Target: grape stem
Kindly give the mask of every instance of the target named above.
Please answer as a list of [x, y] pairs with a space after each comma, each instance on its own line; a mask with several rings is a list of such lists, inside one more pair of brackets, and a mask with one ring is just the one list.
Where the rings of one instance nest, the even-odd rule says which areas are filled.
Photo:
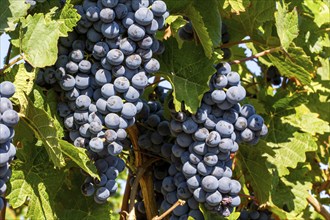
[[[128, 174], [126, 182], [125, 191], [123, 196], [122, 205], [121, 203], [122, 207], [121, 206], [122, 213], [124, 213], [125, 213], [125, 211], [123, 211], [128, 209], [128, 203], [131, 192], [130, 184], [129, 183], [132, 176], [129, 174]], [[121, 214], [120, 216], [120, 220], [124, 220], [125, 219], [123, 215], [124, 214]]]
[[[140, 184], [141, 189], [144, 200], [145, 206], [149, 208], [146, 211], [147, 219], [152, 219], [152, 217], [157, 215], [156, 200], [155, 202], [153, 187], [153, 182], [152, 175], [149, 175], [145, 174], [145, 171], [139, 171], [140, 168], [143, 167], [142, 169], [147, 170], [146, 168], [153, 163], [155, 159], [154, 160], [150, 160], [147, 162], [142, 160], [145, 159], [145, 160], [150, 158], [144, 158], [139, 149], [138, 142], [138, 137], [139, 133], [138, 129], [136, 125], [134, 125], [127, 129], [127, 132], [131, 140], [135, 157], [134, 165], [138, 168], [137, 176], [135, 181]], [[131, 192], [130, 198], [134, 198], [130, 200], [130, 204], [129, 215], [131, 214], [132, 210], [134, 210], [134, 202], [137, 191], [137, 189], [132, 189]], [[142, 176], [142, 178], [138, 176], [138, 174]], [[138, 181], [136, 180], [139, 179]], [[134, 182], [133, 185], [134, 187]], [[132, 207], [133, 204], [133, 209]]]
[[261, 52], [246, 58], [239, 60], [234, 60], [228, 63], [230, 64], [230, 65], [243, 63], [244, 62], [255, 59], [256, 58], [264, 56], [268, 54], [282, 50], [282, 47], [275, 47], [277, 48], [272, 48]]
[[317, 212], [322, 215], [325, 219], [330, 219], [330, 214], [319, 202], [315, 197], [309, 194], [310, 195], [306, 198], [309, 204], [311, 204], [315, 210]]
[[174, 209], [180, 205], [183, 206], [186, 202], [183, 200], [179, 199], [177, 202], [172, 205], [172, 207], [171, 207], [160, 216], [155, 216], [157, 217], [152, 218], [152, 220], [160, 220], [164, 218], [174, 210]]
[[142, 166], [138, 168], [136, 175], [136, 177], [133, 184], [130, 197], [130, 201], [129, 210], [131, 211], [133, 209], [134, 205], [134, 201], [136, 197], [138, 189], [139, 183], [144, 174], [148, 167], [152, 165], [155, 162], [159, 160], [159, 158], [155, 158], [151, 160], [149, 160], [146, 164], [145, 162]]
[[1, 69], [0, 70], [0, 75], [3, 74], [4, 71], [10, 67], [23, 59], [23, 57], [22, 56], [18, 56], [18, 57], [10, 62]]

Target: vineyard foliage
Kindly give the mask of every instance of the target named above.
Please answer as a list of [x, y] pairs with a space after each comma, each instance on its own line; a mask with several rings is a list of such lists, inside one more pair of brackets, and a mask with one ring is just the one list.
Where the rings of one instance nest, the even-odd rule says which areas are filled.
[[[329, 198], [320, 198], [320, 192], [330, 195], [329, 168], [320, 168], [320, 163], [330, 166], [330, 126], [330, 63], [330, 3], [325, 0], [304, 1], [248, 0], [165, 0], [170, 14], [166, 21], [167, 27], [156, 36], [165, 44], [165, 52], [157, 58], [160, 62], [161, 70], [154, 75], [166, 78], [172, 85], [175, 110], [184, 108], [193, 113], [198, 109], [204, 93], [209, 90], [208, 80], [215, 71], [214, 65], [223, 60], [222, 48], [231, 48], [231, 57], [227, 60], [241, 76], [243, 84], [247, 91], [247, 97], [243, 102], [253, 104], [260, 115], [264, 118], [269, 130], [268, 135], [255, 146], [241, 146], [234, 160], [234, 175], [242, 186], [242, 207], [252, 199], [262, 208], [270, 211], [279, 219], [304, 219], [325, 218], [314, 210], [315, 204], [330, 204]], [[63, 139], [65, 135], [62, 122], [57, 114], [58, 97], [53, 89], [47, 91], [35, 84], [38, 69], [55, 64], [57, 57], [57, 43], [60, 37], [66, 37], [81, 18], [72, 5], [79, 3], [79, 0], [71, 0], [63, 4], [58, 1], [46, 1], [37, 6], [31, 14], [25, 0], [3, 0], [1, 5], [0, 20], [0, 31], [9, 35], [11, 46], [4, 68], [0, 72], [1, 81], [5, 80], [12, 81], [16, 87], [16, 92], [13, 98], [14, 106], [20, 115], [20, 121], [15, 130], [14, 144], [17, 148], [17, 157], [12, 163], [12, 175], [6, 197], [11, 209], [6, 212], [9, 220], [23, 213], [29, 219], [117, 219], [121, 204], [122, 195], [120, 191], [105, 205], [96, 205], [92, 199], [83, 196], [79, 191], [83, 178], [78, 168], [94, 177], [98, 176], [96, 169], [83, 148], [78, 148]], [[178, 30], [187, 23], [186, 16], [190, 19], [195, 31], [195, 40], [191, 42], [183, 41], [178, 37]], [[272, 85], [267, 78], [267, 69], [274, 65], [282, 76], [280, 85]], [[221, 36], [222, 23], [226, 25], [230, 36], [230, 41], [222, 45]], [[246, 50], [250, 50], [255, 57], [249, 59]], [[235, 219], [239, 216], [234, 212], [229, 218]], [[21, 59], [33, 67], [28, 69]], [[250, 62], [254, 63], [255, 68], [251, 68]]]

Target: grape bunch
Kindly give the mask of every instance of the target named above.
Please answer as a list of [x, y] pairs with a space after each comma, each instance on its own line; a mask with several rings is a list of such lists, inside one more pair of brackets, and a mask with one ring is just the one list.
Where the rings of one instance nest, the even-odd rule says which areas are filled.
[[181, 39], [186, 41], [190, 41], [194, 39], [194, 31], [191, 21], [189, 19], [185, 19], [187, 20], [187, 23], [182, 27], [178, 30], [178, 34]]
[[[226, 24], [222, 22], [221, 31], [222, 39], [221, 37], [222, 43], [223, 44], [229, 43], [230, 39], [230, 35], [228, 31], [228, 28]], [[226, 60], [230, 59], [230, 58], [232, 54], [230, 49], [225, 47], [223, 48], [221, 48], [221, 49], [223, 53], [223, 59]]]
[[101, 179], [97, 180], [87, 177], [82, 187], [83, 194], [89, 196], [93, 195], [96, 202], [101, 203], [105, 202], [107, 198], [115, 193], [117, 188], [115, 180], [119, 173], [124, 170], [124, 162], [117, 156], [126, 148], [130, 149], [130, 143], [127, 136], [126, 129], [135, 123], [137, 114], [141, 111], [144, 105], [140, 97], [148, 83], [149, 75], [158, 71], [160, 67], [159, 63], [152, 55], [161, 54], [164, 50], [163, 44], [155, 38], [156, 32], [164, 27], [166, 18], [168, 14], [165, 3], [159, 0], [155, 1], [117, 0], [100, 0], [96, 1], [84, 0], [82, 4], [74, 6], [81, 17], [74, 31], [70, 33], [68, 37], [60, 38], [58, 46], [58, 58], [54, 66], [48, 67], [39, 72], [37, 80], [38, 84], [46, 87], [50, 85], [57, 91], [61, 93], [62, 100], [58, 105], [59, 115], [63, 118], [65, 127], [69, 132], [69, 140], [77, 147], [82, 147], [88, 150], [98, 169]]
[[160, 102], [152, 101], [144, 102], [143, 109], [139, 115], [141, 120], [138, 120], [137, 127], [138, 125], [140, 136], [139, 134], [138, 143], [139, 147], [149, 153], [153, 153], [155, 155], [160, 156], [164, 158], [170, 158], [170, 150], [172, 146], [171, 135], [169, 127], [169, 122], [164, 118], [163, 114], [163, 110], [162, 106]]
[[[239, 220], [271, 220], [275, 219], [272, 216], [272, 212], [266, 209], [261, 209], [257, 203], [253, 200], [249, 200], [247, 204], [246, 203], [243, 209], [239, 210], [240, 213]], [[253, 196], [253, 193], [252, 194]]]
[[267, 81], [276, 86], [280, 85], [282, 80], [281, 81], [281, 76], [279, 70], [274, 66], [270, 66], [267, 70], [266, 77]]
[[248, 210], [245, 209], [240, 211], [240, 215], [238, 219], [241, 220], [272, 220], [273, 218], [271, 217], [272, 213], [267, 210], [252, 210], [250, 209]]
[[11, 171], [9, 168], [9, 164], [14, 158], [16, 154], [16, 149], [12, 142], [15, 133], [14, 128], [16, 124], [17, 124], [19, 120], [19, 116], [17, 112], [13, 108], [12, 102], [9, 98], [13, 96], [15, 92], [15, 87], [12, 82], [6, 81], [0, 82], [0, 196], [1, 194], [0, 201], [0, 210], [4, 209], [4, 201], [3, 197], [6, 191], [7, 187], [6, 183], [10, 179], [11, 175]]
[[[192, 200], [196, 203], [204, 204], [206, 209], [224, 216], [228, 216], [232, 212], [233, 208], [239, 206], [241, 201], [238, 195], [241, 189], [240, 183], [236, 180], [232, 180], [232, 163], [231, 154], [236, 152], [239, 148], [238, 143], [245, 142], [249, 144], [256, 144], [260, 137], [267, 135], [267, 128], [261, 116], [257, 115], [252, 105], [242, 105], [238, 104], [246, 97], [246, 91], [240, 84], [240, 77], [238, 73], [231, 71], [231, 66], [227, 63], [222, 63], [216, 66], [217, 72], [211, 77], [210, 84], [210, 91], [204, 94], [201, 105], [196, 114], [192, 115], [183, 111], [181, 112], [176, 112], [171, 104], [170, 106], [172, 119], [170, 123], [171, 134], [175, 137], [175, 143], [172, 147], [172, 151], [171, 160], [172, 164], [171, 168], [175, 167], [175, 171], [169, 171], [170, 175], [164, 179], [162, 188], [165, 198], [163, 206], [167, 207], [172, 205], [175, 199]], [[173, 214], [173, 219], [178, 219], [179, 216], [188, 214], [195, 206], [191, 206], [189, 205], [180, 207], [180, 211]]]

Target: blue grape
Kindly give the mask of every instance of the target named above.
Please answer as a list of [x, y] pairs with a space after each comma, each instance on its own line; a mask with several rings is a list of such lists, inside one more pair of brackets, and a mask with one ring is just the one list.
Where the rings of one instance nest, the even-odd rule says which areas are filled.
[[122, 99], [118, 96], [112, 95], [114, 96], [109, 97], [107, 101], [107, 107], [110, 112], [120, 112], [122, 109], [124, 104], [123, 103]]
[[125, 39], [121, 39], [119, 44], [119, 48], [122, 52], [125, 55], [129, 55], [133, 53], [134, 53], [134, 50], [135, 52], [137, 45], [136, 47], [136, 43], [132, 40], [128, 38], [123, 38]]
[[111, 82], [112, 76], [111, 77], [111, 72], [110, 72], [107, 70], [103, 69], [99, 69], [95, 74], [95, 79], [96, 83], [100, 86], [102, 86], [107, 83]]
[[200, 187], [196, 189], [193, 192], [193, 196], [197, 202], [202, 203], [204, 203], [206, 200], [206, 192]]
[[116, 18], [120, 20], [121, 20], [127, 16], [128, 12], [128, 7], [127, 9], [126, 5], [120, 3], [118, 4], [117, 5], [114, 10], [115, 10]]
[[121, 93], [122, 93], [126, 92], [129, 88], [130, 84], [129, 80], [125, 77], [120, 77], [116, 78], [114, 82], [114, 86], [115, 90]]
[[153, 18], [153, 14], [151, 10], [147, 8], [142, 7], [138, 9], [135, 13], [135, 21], [139, 24], [145, 26], [149, 25], [152, 22]]
[[126, 119], [131, 119], [136, 115], [137, 111], [135, 105], [134, 105], [131, 103], [128, 102], [124, 104], [121, 112], [122, 117], [124, 117]]
[[9, 109], [4, 112], [3, 113], [1, 119], [2, 117], [2, 123], [7, 126], [9, 127], [13, 127], [18, 123], [19, 119], [18, 113], [14, 110]]
[[94, 194], [95, 190], [94, 186], [91, 182], [88, 182], [84, 183], [81, 187], [82, 194], [85, 196], [92, 196]]
[[125, 60], [125, 63], [127, 67], [131, 69], [135, 69], [139, 68], [140, 64], [141, 66], [142, 61], [141, 57], [137, 54], [130, 54], [132, 55], [127, 56]]
[[258, 131], [262, 129], [264, 122], [263, 118], [259, 115], [255, 114], [249, 117], [247, 122], [248, 124], [249, 129], [253, 130], [254, 131]]
[[155, 0], [151, 6], [151, 9], [155, 16], [161, 16], [165, 13], [167, 9], [166, 5], [163, 1], [159, 1], [157, 0], [156, 2]]
[[132, 24], [128, 29], [128, 37], [134, 41], [138, 41], [142, 40], [145, 36], [146, 32], [145, 34], [145, 28], [142, 26], [136, 24]]
[[122, 152], [123, 148], [122, 144], [120, 142], [116, 141], [117, 142], [113, 142], [108, 145], [107, 150], [108, 148], [108, 153], [113, 156], [117, 156], [118, 155]]
[[105, 124], [107, 128], [111, 129], [115, 129], [119, 128], [120, 120], [120, 118], [117, 114], [113, 113], [109, 113], [109, 115], [108, 113], [104, 119]]
[[118, 4], [118, 0], [101, 0], [103, 6], [106, 7], [113, 8]]
[[100, 12], [100, 18], [103, 23], [109, 23], [113, 22], [115, 18], [115, 14], [114, 10], [113, 10], [110, 8], [103, 8]]
[[14, 84], [8, 81], [4, 81], [0, 83], [0, 93], [1, 97], [9, 98], [12, 97], [16, 90]]
[[101, 29], [103, 36], [107, 37], [105, 38], [113, 39], [117, 37], [118, 37], [119, 33], [119, 25], [114, 21], [110, 23], [103, 23], [101, 27]]

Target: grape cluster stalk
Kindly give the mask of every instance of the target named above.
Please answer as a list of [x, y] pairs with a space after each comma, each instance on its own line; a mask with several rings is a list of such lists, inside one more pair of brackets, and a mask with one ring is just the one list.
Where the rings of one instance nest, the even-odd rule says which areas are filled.
[[6, 192], [7, 188], [6, 184], [9, 180], [11, 176], [10, 163], [15, 157], [16, 153], [16, 148], [12, 143], [15, 133], [14, 129], [15, 125], [19, 122], [19, 116], [17, 112], [13, 109], [13, 105], [10, 99], [15, 93], [15, 88], [14, 84], [8, 81], [4, 81], [0, 83], [0, 196], [1, 194], [0, 201], [0, 210], [4, 209], [5, 203], [4, 196]]

